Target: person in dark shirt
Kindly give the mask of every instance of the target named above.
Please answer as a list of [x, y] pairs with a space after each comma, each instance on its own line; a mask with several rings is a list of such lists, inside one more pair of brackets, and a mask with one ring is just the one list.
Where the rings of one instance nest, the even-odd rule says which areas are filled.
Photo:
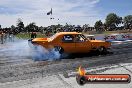
[[38, 37], [37, 36], [36, 32], [32, 32], [31, 35], [31, 39]]
[[1, 44], [5, 43], [4, 42], [4, 33], [2, 31], [1, 36]]
[[31, 34], [31, 39], [35, 38], [34, 37], [33, 31]]
[[35, 31], [34, 33], [34, 38], [38, 37], [37, 36], [37, 33]]

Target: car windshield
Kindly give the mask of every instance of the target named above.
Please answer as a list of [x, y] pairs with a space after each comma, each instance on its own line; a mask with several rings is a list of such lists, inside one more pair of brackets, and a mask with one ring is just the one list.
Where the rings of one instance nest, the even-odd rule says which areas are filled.
[[87, 36], [81, 35], [80, 35], [84, 40], [89, 40], [85, 37]]

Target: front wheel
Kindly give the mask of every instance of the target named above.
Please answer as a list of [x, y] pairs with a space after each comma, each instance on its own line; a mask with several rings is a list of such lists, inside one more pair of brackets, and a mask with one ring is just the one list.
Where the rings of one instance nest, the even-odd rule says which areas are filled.
[[107, 53], [107, 49], [104, 47], [99, 47], [98, 50], [99, 54], [106, 54]]

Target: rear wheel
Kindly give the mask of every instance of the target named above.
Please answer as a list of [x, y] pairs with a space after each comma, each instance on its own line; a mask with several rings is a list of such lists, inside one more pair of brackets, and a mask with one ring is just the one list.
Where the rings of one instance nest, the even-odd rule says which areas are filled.
[[64, 49], [63, 48], [59, 46], [55, 46], [54, 49], [55, 51], [59, 52], [60, 56], [60, 59], [63, 59], [64, 57]]
[[64, 49], [63, 48], [59, 46], [55, 46], [54, 48], [56, 52], [57, 51], [61, 54], [65, 53], [64, 52]]

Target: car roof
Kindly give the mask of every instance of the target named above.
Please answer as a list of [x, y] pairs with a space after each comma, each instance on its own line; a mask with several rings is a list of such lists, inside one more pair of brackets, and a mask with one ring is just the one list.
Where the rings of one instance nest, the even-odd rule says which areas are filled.
[[96, 35], [86, 35], [84, 36], [90, 37], [94, 37]]
[[73, 32], [61, 32], [57, 33], [57, 35], [61, 35], [68, 34], [81, 34], [83, 33]]

